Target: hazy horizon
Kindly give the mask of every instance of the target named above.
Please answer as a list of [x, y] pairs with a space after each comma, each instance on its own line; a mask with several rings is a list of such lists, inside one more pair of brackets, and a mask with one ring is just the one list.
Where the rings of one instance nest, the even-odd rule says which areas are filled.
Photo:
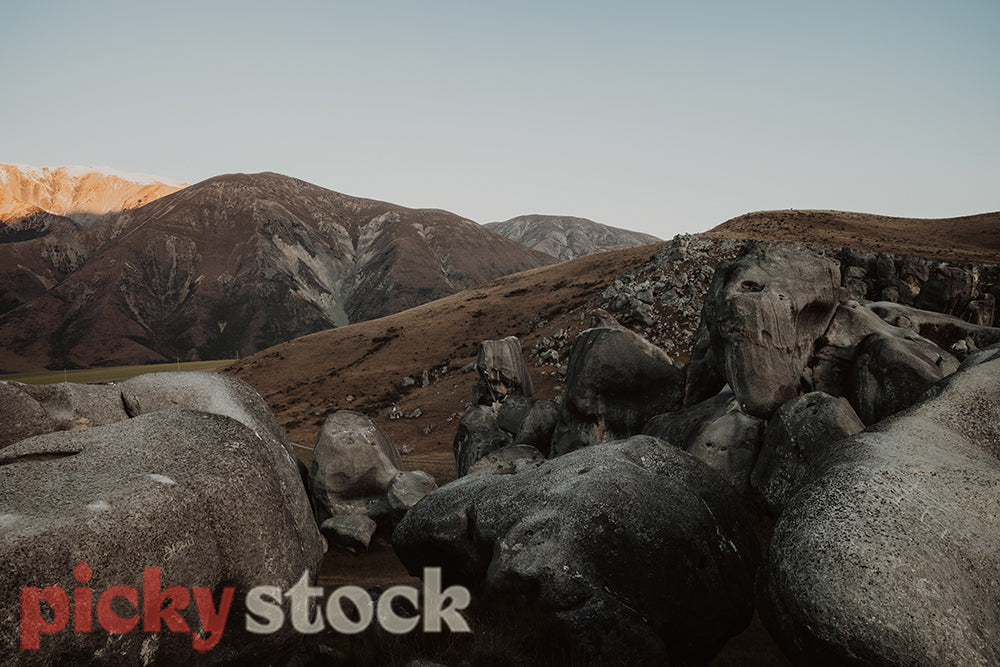
[[1000, 94], [1000, 5], [991, 2], [847, 3], [811, 7], [789, 2], [710, 2], [688, 7], [651, 3], [506, 3], [500, 8], [467, 3], [390, 3], [361, 7], [319, 2], [140, 5], [122, 2], [54, 3], [7, 6], [0, 29], [0, 55], [13, 66], [13, 91], [0, 114], [1, 161], [35, 166], [94, 165], [194, 182], [225, 173], [275, 171], [344, 193], [419, 208], [443, 208], [484, 224], [532, 213], [577, 216], [670, 239], [674, 233], [702, 231], [750, 210], [793, 208], [849, 210], [904, 217], [949, 217], [999, 210]]

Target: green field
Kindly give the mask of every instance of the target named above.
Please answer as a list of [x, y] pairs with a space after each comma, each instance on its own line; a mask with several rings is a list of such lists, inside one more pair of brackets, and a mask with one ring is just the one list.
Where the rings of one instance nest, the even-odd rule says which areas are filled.
[[176, 371], [196, 371], [223, 367], [235, 361], [234, 359], [224, 360], [128, 366], [60, 371], [48, 371], [0, 375], [0, 380], [16, 381], [27, 384], [50, 384], [63, 382], [86, 383], [125, 379], [148, 373]]

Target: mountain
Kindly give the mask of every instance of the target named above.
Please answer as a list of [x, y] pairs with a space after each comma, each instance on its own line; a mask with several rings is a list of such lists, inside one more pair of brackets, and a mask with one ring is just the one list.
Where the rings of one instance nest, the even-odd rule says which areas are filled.
[[179, 359], [217, 359], [250, 354], [271, 345], [316, 331], [398, 312], [504, 275], [552, 263], [556, 260], [494, 234], [476, 224], [446, 211], [408, 208], [344, 195], [284, 175], [266, 173], [222, 175], [183, 189], [141, 207], [123, 212], [81, 233], [74, 239], [87, 261], [45, 293], [0, 316], [0, 368], [11, 371], [43, 368], [130, 364]]
[[903, 255], [936, 256], [960, 261], [995, 262], [1000, 258], [1000, 212], [939, 219], [908, 218], [839, 211], [789, 209], [785, 210], [752, 212], [729, 220], [710, 230], [707, 234], [715, 237], [807, 242], [824, 244], [835, 248], [848, 247], [878, 252], [883, 251]]
[[516, 217], [506, 221], [484, 224], [490, 230], [536, 250], [546, 253], [563, 261], [599, 252], [654, 243], [661, 240], [650, 235], [607, 226], [584, 218], [535, 214]]
[[4, 190], [0, 190], [0, 244], [24, 241], [40, 237], [55, 231], [64, 232], [79, 230], [78, 224], [68, 218], [48, 212], [32, 204], [21, 200]]
[[[89, 227], [111, 214], [144, 205], [188, 185], [180, 181], [141, 174], [131, 174], [104, 167], [89, 167], [67, 166], [38, 168], [24, 165], [0, 164], [0, 190], [23, 203], [53, 214], [70, 218], [83, 227]], [[4, 212], [0, 210], [0, 222], [7, 219]]]

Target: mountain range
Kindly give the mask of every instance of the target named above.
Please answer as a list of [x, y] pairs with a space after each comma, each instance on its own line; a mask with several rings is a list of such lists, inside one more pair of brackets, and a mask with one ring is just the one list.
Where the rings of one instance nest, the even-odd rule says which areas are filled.
[[276, 173], [222, 175], [181, 189], [138, 207], [124, 210], [82, 230], [63, 226], [26, 241], [0, 244], [0, 301], [6, 311], [0, 318], [0, 369], [7, 371], [222, 358], [247, 355], [274, 344], [315, 331], [398, 312], [503, 275], [554, 263], [554, 258], [497, 235], [471, 221], [438, 209], [414, 209], [341, 194]]
[[536, 250], [546, 253], [564, 261], [599, 252], [655, 243], [661, 240], [654, 236], [608, 226], [585, 218], [534, 214], [520, 216], [501, 222], [492, 222], [485, 225], [490, 230]]
[[106, 167], [90, 167], [68, 166], [38, 168], [24, 165], [0, 164], [0, 193], [0, 216], [0, 220], [9, 223], [17, 220], [17, 212], [11, 209], [18, 206], [25, 207], [21, 215], [30, 215], [39, 210], [55, 215], [68, 218], [85, 228], [123, 210], [135, 208], [185, 187], [186, 183], [167, 178], [122, 172]]

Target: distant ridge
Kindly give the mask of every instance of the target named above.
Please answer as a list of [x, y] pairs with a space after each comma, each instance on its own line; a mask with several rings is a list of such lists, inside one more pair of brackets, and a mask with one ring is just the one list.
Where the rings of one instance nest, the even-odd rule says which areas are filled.
[[499, 234], [564, 261], [599, 252], [655, 243], [661, 240], [651, 235], [608, 226], [585, 218], [534, 214], [516, 217], [506, 221], [487, 223], [486, 227]]
[[936, 219], [904, 218], [852, 212], [790, 209], [747, 213], [729, 220], [706, 232], [709, 236], [818, 243], [830, 246], [888, 252], [900, 255], [916, 255], [945, 258], [960, 261], [1000, 263], [1000, 212]]
[[70, 218], [83, 227], [88, 227], [110, 215], [146, 204], [188, 185], [174, 179], [123, 172], [107, 167], [85, 167], [77, 166], [37, 167], [15, 164], [0, 164], [0, 189], [20, 201], [49, 213]]

